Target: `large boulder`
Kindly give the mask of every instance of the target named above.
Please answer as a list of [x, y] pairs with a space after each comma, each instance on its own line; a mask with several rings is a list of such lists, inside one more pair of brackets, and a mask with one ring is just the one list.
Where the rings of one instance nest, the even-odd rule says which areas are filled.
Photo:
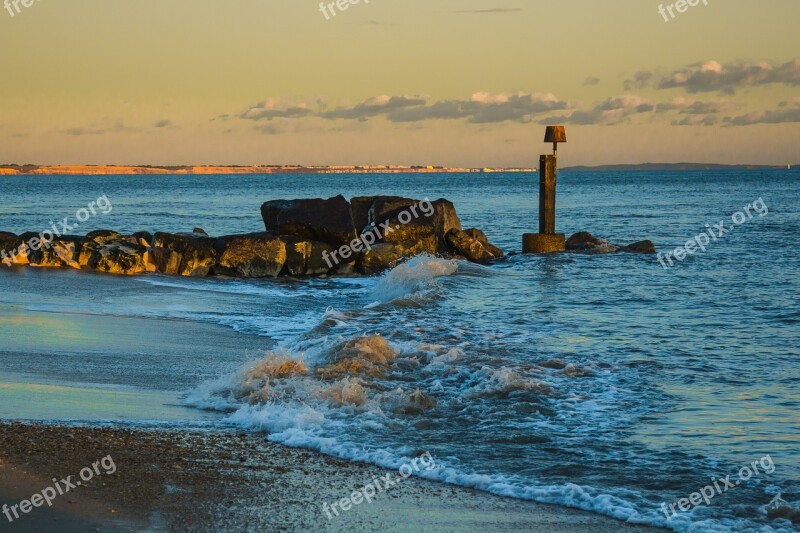
[[610, 244], [607, 240], [595, 237], [590, 232], [582, 231], [571, 236], [566, 242], [566, 251], [590, 253], [592, 254], [609, 253], [618, 251], [618, 247]]
[[[408, 198], [379, 196], [372, 198], [372, 203], [367, 211], [367, 225], [362, 231], [362, 240], [374, 238], [377, 242], [390, 243], [402, 248], [405, 254], [412, 255], [423, 253], [446, 253], [448, 249], [446, 235], [452, 229], [461, 229], [461, 224], [452, 203], [443, 199], [432, 202], [425, 200], [420, 201]], [[358, 198], [360, 206], [357, 211], [361, 217], [368, 198]]]
[[79, 258], [84, 238], [80, 236], [63, 235], [59, 237], [55, 237], [50, 241], [43, 245], [39, 246], [38, 250], [30, 250], [28, 254], [28, 261], [33, 266], [42, 267], [71, 268], [80, 269]]
[[280, 235], [292, 236], [304, 239], [325, 242], [337, 247], [349, 243], [357, 237], [349, 202], [340, 195], [329, 199], [274, 200], [264, 203], [261, 208], [262, 216], [267, 231]]
[[286, 243], [286, 261], [282, 274], [290, 276], [304, 276], [327, 275], [336, 265], [332, 259], [335, 248], [329, 244], [317, 241], [304, 240], [296, 237], [282, 236], [281, 239]]
[[368, 275], [379, 273], [387, 269], [392, 268], [398, 264], [405, 256], [403, 249], [393, 244], [381, 243], [371, 247], [360, 256], [357, 264], [357, 268], [360, 273]]
[[21, 244], [21, 239], [16, 234], [8, 232], [0, 232], [0, 266], [11, 266], [17, 263], [15, 256]]
[[648, 240], [644, 240], [623, 247], [618, 251], [625, 252], [643, 254], [653, 254], [657, 253], [656, 247], [652, 241]]
[[115, 241], [123, 240], [124, 236], [117, 232], [110, 230], [96, 230], [86, 234], [84, 241], [92, 241], [99, 244], [104, 244], [108, 242]]
[[448, 242], [454, 252], [475, 263], [487, 263], [493, 260], [503, 257], [503, 252], [498, 248], [490, 244], [484, 233], [474, 228], [464, 231], [456, 229], [452, 229], [448, 232], [447, 237]]
[[285, 242], [271, 233], [262, 233], [225, 236], [216, 240], [216, 262], [213, 269], [214, 274], [251, 278], [278, 277], [287, 261], [287, 247]]
[[153, 238], [153, 246], [151, 250], [151, 259], [155, 271], [160, 273], [187, 276], [200, 277], [207, 276], [216, 263], [217, 256], [216, 243], [215, 239], [195, 234], [183, 234], [156, 233]]
[[127, 241], [133, 244], [137, 244], [143, 246], [147, 248], [151, 248], [153, 244], [153, 236], [150, 232], [144, 231], [134, 233], [126, 238]]
[[137, 244], [133, 244], [123, 237], [117, 240], [109, 240], [101, 243], [84, 240], [79, 256], [80, 267], [105, 273], [123, 275], [132, 275], [155, 271], [150, 260], [150, 252], [148, 248]]

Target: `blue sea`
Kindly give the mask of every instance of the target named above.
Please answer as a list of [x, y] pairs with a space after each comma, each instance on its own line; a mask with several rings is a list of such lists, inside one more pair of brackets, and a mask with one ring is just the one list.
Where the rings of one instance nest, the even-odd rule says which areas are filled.
[[[787, 170], [563, 173], [559, 175], [557, 229], [567, 235], [584, 229], [622, 245], [648, 238], [667, 253], [722, 221], [732, 230], [666, 270], [655, 256], [629, 254], [528, 256], [516, 254], [488, 267], [423, 255], [376, 277], [260, 280], [192, 279], [161, 276], [117, 277], [69, 271], [0, 269], [0, 418], [175, 427], [241, 428], [261, 432], [271, 441], [394, 468], [428, 450], [439, 465], [424, 476], [507, 496], [569, 506], [678, 531], [796, 531], [790, 521], [767, 517], [767, 505], [800, 506], [800, 172]], [[105, 194], [114, 210], [97, 214], [74, 230], [189, 231], [199, 226], [212, 235], [263, 231], [259, 205], [280, 198], [383, 195], [452, 200], [465, 228], [478, 227], [505, 252], [521, 251], [521, 234], [537, 231], [537, 175], [495, 174], [0, 177], [0, 231], [42, 231]], [[715, 484], [725, 489], [683, 512], [675, 503]], [[731, 217], [760, 199], [767, 209], [734, 226]], [[299, 362], [308, 372], [280, 373], [289, 360]]]

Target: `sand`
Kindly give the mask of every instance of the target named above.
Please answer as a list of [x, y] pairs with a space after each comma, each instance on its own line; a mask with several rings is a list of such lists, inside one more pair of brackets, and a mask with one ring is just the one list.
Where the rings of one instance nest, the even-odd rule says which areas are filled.
[[335, 459], [308, 450], [291, 448], [267, 442], [263, 434], [213, 431], [182, 431], [151, 429], [93, 428], [12, 423], [0, 423], [0, 505], [14, 505], [71, 474], [74, 483], [82, 469], [110, 455], [117, 470], [110, 475], [99, 465], [100, 475], [55, 499], [52, 508], [41, 506], [11, 523], [0, 513], [0, 531], [355, 531], [467, 531], [630, 532], [661, 531], [657, 529], [631, 525], [582, 511], [499, 497], [469, 489], [409, 477], [376, 497], [371, 504], [363, 503], [329, 519], [322, 510], [322, 503], [333, 503], [389, 471], [377, 467]]

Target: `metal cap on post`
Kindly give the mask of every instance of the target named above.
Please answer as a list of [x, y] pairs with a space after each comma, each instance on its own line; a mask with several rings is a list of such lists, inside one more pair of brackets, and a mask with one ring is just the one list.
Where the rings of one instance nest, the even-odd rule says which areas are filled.
[[565, 250], [565, 235], [556, 233], [555, 226], [556, 187], [557, 177], [557, 148], [559, 142], [567, 143], [566, 134], [564, 126], [547, 126], [544, 141], [553, 143], [553, 154], [540, 156], [539, 226], [539, 234], [523, 234], [523, 253], [551, 253]]
[[565, 130], [565, 126], [547, 126], [544, 141], [545, 143], [553, 142], [553, 155], [557, 157], [557, 147], [558, 143], [566, 143], [567, 141]]

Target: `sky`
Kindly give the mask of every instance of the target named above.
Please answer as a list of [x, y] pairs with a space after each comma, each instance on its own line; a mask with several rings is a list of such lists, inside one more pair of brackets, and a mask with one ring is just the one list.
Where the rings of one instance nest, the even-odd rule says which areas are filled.
[[548, 148], [542, 141], [546, 124], [565, 124], [569, 143], [558, 148], [561, 166], [650, 162], [702, 162], [772, 164], [800, 163], [800, 0], [702, 0], [680, 13], [672, 0], [368, 0], [340, 9], [308, 0], [35, 0], [27, 7], [0, 9], [0, 163], [65, 164], [304, 164], [308, 165], [393, 164], [487, 167], [533, 167]]

